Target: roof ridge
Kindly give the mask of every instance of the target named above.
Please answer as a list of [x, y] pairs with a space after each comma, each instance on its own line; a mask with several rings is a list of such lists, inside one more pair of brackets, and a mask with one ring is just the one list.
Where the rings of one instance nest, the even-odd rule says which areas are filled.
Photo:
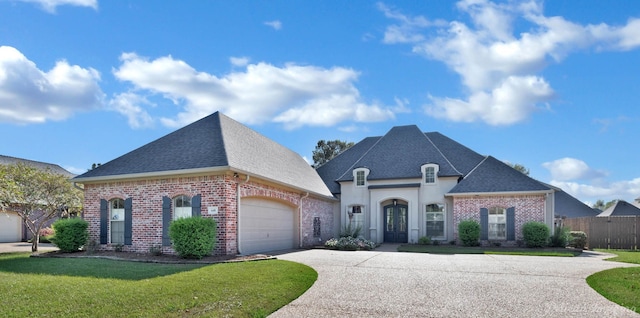
[[336, 180], [339, 180], [344, 176], [351, 170], [353, 170], [353, 167], [369, 153], [372, 149], [376, 147], [376, 146], [383, 138], [387, 136], [387, 133], [379, 138], [378, 139], [375, 143], [356, 160], [354, 162], [350, 167], [339, 176]]
[[439, 148], [429, 137], [426, 132], [422, 132], [422, 134], [434, 147], [438, 152], [455, 171], [461, 175], [463, 175], [449, 160], [442, 152]]
[[488, 155], [486, 156], [485, 156], [483, 160], [478, 163], [466, 176], [464, 176], [465, 178], [469, 176], [480, 166], [491, 156]]

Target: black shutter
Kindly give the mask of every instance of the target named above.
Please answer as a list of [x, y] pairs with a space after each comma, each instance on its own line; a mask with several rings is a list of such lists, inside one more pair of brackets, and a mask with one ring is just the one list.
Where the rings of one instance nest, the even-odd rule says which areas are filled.
[[192, 217], [200, 217], [201, 215], [201, 195], [197, 195], [193, 197], [192, 198]]
[[169, 227], [171, 220], [171, 200], [168, 196], [163, 196], [162, 201], [162, 246], [171, 246], [171, 241], [169, 235]]
[[506, 210], [506, 228], [507, 240], [510, 241], [515, 241], [515, 207], [511, 207]]
[[132, 245], [132, 198], [129, 198], [124, 201], [125, 216], [124, 225], [124, 244], [127, 245]]
[[488, 240], [488, 209], [486, 208], [481, 208], [480, 211], [480, 225], [481, 229], [480, 238], [482, 240]]
[[108, 206], [109, 204], [107, 200], [101, 199], [100, 202], [100, 244], [107, 244], [108, 240], [108, 231], [109, 215], [109, 211]]

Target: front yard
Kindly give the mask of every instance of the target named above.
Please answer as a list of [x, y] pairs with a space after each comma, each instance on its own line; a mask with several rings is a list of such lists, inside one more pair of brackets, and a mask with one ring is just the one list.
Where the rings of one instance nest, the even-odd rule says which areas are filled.
[[[640, 267], [630, 267], [628, 268], [617, 268], [599, 272], [587, 277], [587, 283], [595, 290], [606, 298], [618, 304], [634, 311], [640, 314]], [[618, 256], [606, 260], [623, 262], [636, 264], [640, 264], [640, 251], [598, 250], [600, 251], [615, 254]]]
[[28, 253], [0, 254], [0, 293], [3, 297], [0, 307], [0, 317], [33, 317], [38, 316], [61, 317], [65, 316], [100, 317], [174, 317], [191, 316], [264, 317], [290, 302], [306, 291], [317, 280], [317, 273], [308, 266], [287, 261], [273, 260], [208, 265], [202, 264], [160, 264], [84, 258], [30, 258]]
[[431, 245], [409, 244], [399, 246], [398, 251], [401, 252], [414, 252], [421, 253], [444, 254], [491, 254], [514, 255], [545, 256], [554, 256], [571, 257], [580, 255], [583, 251], [579, 250], [566, 248], [533, 248], [499, 247], [471, 247], [455, 245]]

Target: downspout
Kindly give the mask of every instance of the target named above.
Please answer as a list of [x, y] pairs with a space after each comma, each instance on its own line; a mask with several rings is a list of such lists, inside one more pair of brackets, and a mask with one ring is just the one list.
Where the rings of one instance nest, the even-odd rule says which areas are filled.
[[245, 180], [237, 183], [237, 191], [236, 195], [237, 205], [237, 211], [236, 215], [237, 221], [236, 233], [237, 251], [238, 254], [241, 254], [242, 252], [240, 245], [240, 230], [241, 226], [240, 221], [240, 214], [241, 210], [240, 206], [241, 202], [240, 193], [241, 186], [249, 181], [250, 177], [247, 173]]
[[305, 195], [300, 198], [299, 209], [299, 247], [302, 248], [303, 246], [303, 240], [302, 242], [303, 236], [302, 218], [303, 208], [303, 199], [307, 198], [309, 196], [309, 192], [306, 192]]

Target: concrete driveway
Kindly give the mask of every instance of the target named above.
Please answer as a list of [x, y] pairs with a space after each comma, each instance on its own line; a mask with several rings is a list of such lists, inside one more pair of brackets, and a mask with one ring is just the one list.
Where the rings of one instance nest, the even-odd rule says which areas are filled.
[[[0, 253], [21, 252], [31, 252], [31, 243], [25, 242], [16, 242], [14, 243], [0, 243]], [[48, 243], [39, 243], [38, 246], [38, 252], [45, 252], [49, 251], [58, 250], [58, 248]]]
[[603, 254], [588, 252], [583, 256], [574, 258], [494, 255], [444, 255], [374, 251], [362, 251], [354, 252], [323, 250], [307, 250], [278, 255], [279, 259], [294, 261], [311, 266], [319, 273], [318, 280], [305, 294], [276, 312], [270, 317], [539, 317], [640, 317], [632, 311], [607, 300], [589, 287], [584, 279], [591, 274], [611, 268], [634, 266], [630, 264], [603, 261]]

